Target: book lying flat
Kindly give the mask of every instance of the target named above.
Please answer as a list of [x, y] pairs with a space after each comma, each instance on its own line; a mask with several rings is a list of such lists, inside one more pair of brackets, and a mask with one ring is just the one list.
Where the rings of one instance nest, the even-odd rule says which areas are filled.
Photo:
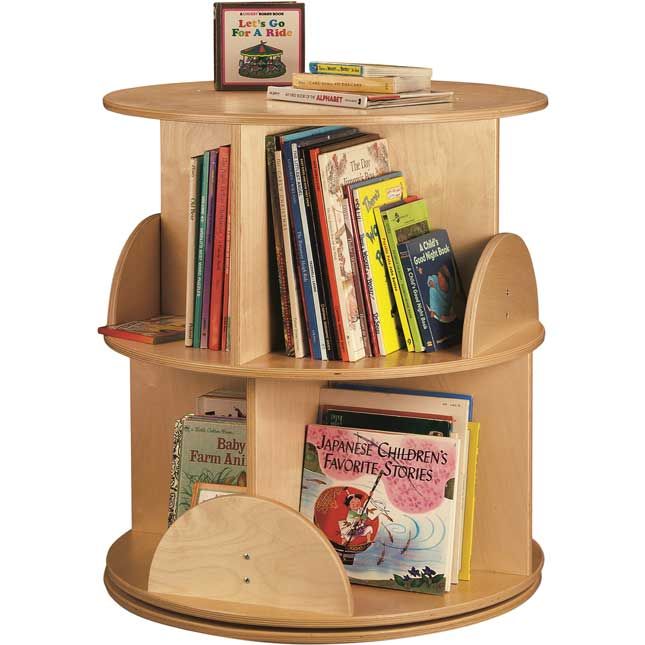
[[396, 94], [364, 94], [344, 92], [336, 92], [313, 89], [301, 89], [290, 86], [268, 86], [266, 99], [350, 108], [365, 109], [427, 104], [453, 102], [454, 92], [450, 91], [408, 92]]
[[292, 75], [292, 87], [300, 89], [313, 89], [326, 91], [374, 94], [397, 94], [403, 92], [415, 92], [422, 91], [427, 92], [431, 90], [431, 80], [429, 76], [398, 76], [360, 77], [343, 75], [296, 73]]
[[313, 74], [327, 74], [366, 77], [401, 76], [419, 76], [431, 78], [432, 74], [432, 68], [375, 64], [355, 63], [331, 62], [314, 61], [309, 63], [309, 71]]
[[98, 329], [98, 333], [108, 336], [150, 344], [157, 344], [175, 341], [185, 337], [185, 316], [166, 315], [158, 316], [145, 320], [132, 321], [115, 325], [102, 326]]

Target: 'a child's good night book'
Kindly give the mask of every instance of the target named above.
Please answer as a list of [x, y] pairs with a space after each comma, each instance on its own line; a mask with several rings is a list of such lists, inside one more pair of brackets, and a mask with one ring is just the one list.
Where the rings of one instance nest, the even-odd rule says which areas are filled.
[[352, 583], [433, 594], [440, 594], [450, 589], [455, 521], [455, 505], [454, 494], [459, 462], [459, 442], [457, 438], [406, 434], [312, 424], [307, 426], [300, 509], [328, 538], [341, 559]]

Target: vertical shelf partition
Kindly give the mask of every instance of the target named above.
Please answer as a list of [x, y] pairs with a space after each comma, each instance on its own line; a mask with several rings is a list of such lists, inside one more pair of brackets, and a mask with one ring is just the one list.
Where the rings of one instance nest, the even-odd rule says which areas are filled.
[[[107, 95], [103, 102], [109, 110], [161, 120], [162, 213], [144, 219], [127, 241], [117, 264], [107, 313], [109, 323], [184, 311], [189, 158], [224, 143], [232, 145], [232, 351], [223, 353], [187, 348], [181, 342], [150, 346], [106, 337], [107, 345], [131, 358], [132, 454], [132, 529], [116, 541], [108, 554], [105, 581], [112, 598], [134, 613], [164, 623], [206, 633], [275, 642], [349, 642], [427, 633], [480, 621], [504, 612], [525, 601], [538, 587], [543, 558], [531, 532], [531, 438], [532, 352], [545, 337], [538, 318], [537, 291], [529, 253], [520, 237], [498, 233], [498, 158], [499, 118], [544, 109], [547, 97], [537, 92], [497, 86], [436, 82], [437, 89], [454, 89], [457, 100], [451, 104], [369, 111], [266, 102], [263, 93], [215, 93], [208, 82], [132, 88]], [[276, 278], [272, 258], [270, 224], [266, 209], [264, 137], [299, 125], [353, 124], [388, 137], [392, 167], [403, 171], [413, 191], [427, 198], [433, 227], [447, 228], [469, 293], [462, 347], [431, 355], [400, 352], [351, 364], [289, 358], [280, 353], [281, 322], [273, 293]], [[320, 388], [333, 381], [351, 381], [390, 386], [471, 393], [481, 426], [472, 580], [439, 597], [349, 585], [339, 560], [313, 524], [298, 514], [305, 424], [315, 421]], [[249, 411], [248, 426], [249, 496], [234, 496], [195, 507], [167, 530], [166, 520], [173, 421], [193, 410], [196, 396], [216, 387], [246, 388]]]

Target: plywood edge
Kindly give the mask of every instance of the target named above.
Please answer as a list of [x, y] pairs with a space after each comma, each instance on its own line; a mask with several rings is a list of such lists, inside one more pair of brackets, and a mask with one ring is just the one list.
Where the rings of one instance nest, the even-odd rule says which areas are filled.
[[517, 346], [517, 339], [526, 338], [532, 339], [543, 338], [544, 332], [539, 322], [537, 288], [532, 262], [526, 245], [519, 236], [509, 233], [502, 233], [493, 237], [486, 246], [479, 260], [471, 283], [464, 320], [462, 344], [462, 359], [471, 359], [508, 346]]
[[160, 280], [160, 214], [155, 214], [147, 217], [138, 224], [126, 241], [117, 262], [113, 277], [108, 306], [108, 324], [118, 324], [132, 320], [145, 319], [160, 314], [161, 289]]
[[338, 557], [325, 536], [298, 512], [272, 500], [244, 495], [232, 495], [207, 501], [187, 511], [164, 533], [153, 555], [148, 581], [148, 591], [154, 594], [205, 598], [211, 600], [275, 609], [280, 612], [298, 611], [345, 616], [353, 615], [353, 598], [348, 578]]

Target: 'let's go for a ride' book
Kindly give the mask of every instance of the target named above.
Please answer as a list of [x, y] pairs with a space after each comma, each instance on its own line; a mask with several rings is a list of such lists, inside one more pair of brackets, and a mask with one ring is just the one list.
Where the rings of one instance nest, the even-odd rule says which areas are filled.
[[459, 462], [459, 440], [451, 437], [415, 435], [313, 424], [307, 427], [300, 511], [325, 533], [341, 559], [352, 583], [433, 594], [450, 590], [455, 522], [454, 494]]

